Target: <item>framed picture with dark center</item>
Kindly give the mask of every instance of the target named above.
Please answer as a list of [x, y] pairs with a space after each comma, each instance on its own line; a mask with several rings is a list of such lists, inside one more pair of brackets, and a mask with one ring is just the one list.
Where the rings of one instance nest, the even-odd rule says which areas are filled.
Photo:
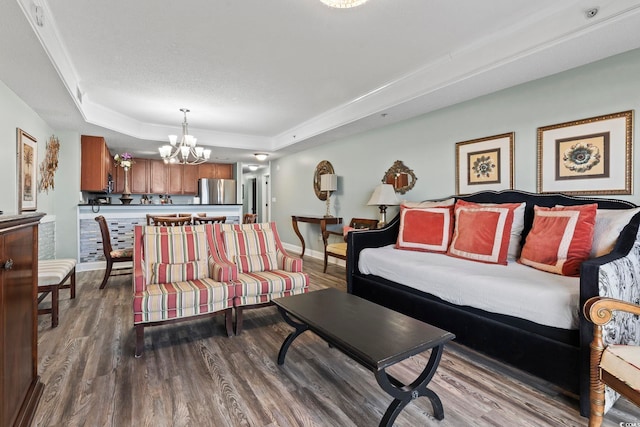
[[514, 132], [503, 134], [456, 143], [456, 195], [467, 194], [479, 191], [490, 190], [498, 191], [513, 188], [513, 170]]
[[537, 129], [537, 192], [542, 193], [562, 193], [576, 195], [598, 195], [631, 194], [633, 110], [600, 116], [542, 127]]

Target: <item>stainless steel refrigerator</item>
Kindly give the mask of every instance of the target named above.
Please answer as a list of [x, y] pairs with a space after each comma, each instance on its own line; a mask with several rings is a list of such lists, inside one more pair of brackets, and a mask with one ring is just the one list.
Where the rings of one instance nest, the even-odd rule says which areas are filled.
[[236, 181], [231, 179], [198, 179], [198, 191], [201, 204], [237, 204], [237, 194]]

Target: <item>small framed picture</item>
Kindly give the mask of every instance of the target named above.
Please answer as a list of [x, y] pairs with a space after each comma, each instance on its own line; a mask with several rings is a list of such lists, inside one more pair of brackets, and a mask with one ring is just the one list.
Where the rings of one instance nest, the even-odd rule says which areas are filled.
[[542, 193], [560, 193], [579, 195], [631, 194], [631, 164], [633, 111], [617, 113], [537, 128], [537, 192]]
[[480, 191], [491, 190], [498, 191], [513, 188], [513, 170], [514, 132], [503, 134], [456, 143], [456, 195], [468, 194]]
[[37, 140], [32, 136], [18, 128], [17, 131], [17, 142], [18, 160], [17, 164], [18, 178], [18, 212], [31, 211], [35, 211], [37, 207], [37, 145], [36, 147]]

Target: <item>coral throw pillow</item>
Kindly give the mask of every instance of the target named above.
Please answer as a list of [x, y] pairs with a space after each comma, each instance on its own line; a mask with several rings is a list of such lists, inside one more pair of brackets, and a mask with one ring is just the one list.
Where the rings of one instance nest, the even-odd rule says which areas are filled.
[[449, 245], [453, 228], [453, 206], [434, 207], [426, 208], [411, 208], [401, 205], [400, 210], [400, 227], [396, 244], [396, 249], [403, 249], [420, 251], [439, 252], [445, 253]]
[[514, 215], [514, 211], [520, 207], [521, 203], [510, 203], [485, 206], [462, 201], [457, 201], [455, 209], [455, 228], [451, 245], [447, 254], [456, 257], [482, 262], [506, 265], [510, 238]]
[[571, 276], [579, 276], [580, 266], [583, 261], [589, 258], [593, 239], [597, 204], [569, 206], [557, 206], [553, 208], [534, 206], [534, 218], [532, 228], [528, 234], [520, 258], [520, 263], [545, 271], [562, 275]]

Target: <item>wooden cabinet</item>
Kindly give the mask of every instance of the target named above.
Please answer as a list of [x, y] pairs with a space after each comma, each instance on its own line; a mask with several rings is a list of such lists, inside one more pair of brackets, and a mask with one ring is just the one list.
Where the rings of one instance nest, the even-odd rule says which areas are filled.
[[103, 192], [107, 190], [108, 180], [108, 176], [113, 173], [113, 161], [105, 141], [103, 137], [81, 135], [81, 190], [86, 191], [99, 192]]
[[1, 383], [0, 408], [0, 426], [30, 426], [44, 387], [38, 375], [37, 360], [37, 314], [38, 222], [45, 215], [38, 213], [8, 216], [0, 220], [0, 314], [2, 321], [0, 328], [0, 379]]
[[169, 165], [165, 164], [163, 160], [149, 160], [149, 192], [153, 194], [176, 194], [169, 191], [168, 181], [169, 171]]
[[148, 175], [149, 164], [150, 160], [144, 159], [135, 159], [135, 163], [132, 167], [130, 171], [130, 189], [132, 194], [146, 194], [150, 192], [149, 180]]
[[182, 194], [184, 181], [183, 179], [184, 175], [185, 169], [194, 167], [190, 166], [186, 166], [179, 164], [171, 164], [167, 165], [168, 177], [168, 190], [169, 194]]
[[198, 167], [194, 166], [183, 166], [182, 190], [182, 194], [191, 195], [197, 194], [198, 190]]
[[233, 177], [233, 164], [203, 163], [198, 166], [198, 178], [209, 178], [232, 179]]

